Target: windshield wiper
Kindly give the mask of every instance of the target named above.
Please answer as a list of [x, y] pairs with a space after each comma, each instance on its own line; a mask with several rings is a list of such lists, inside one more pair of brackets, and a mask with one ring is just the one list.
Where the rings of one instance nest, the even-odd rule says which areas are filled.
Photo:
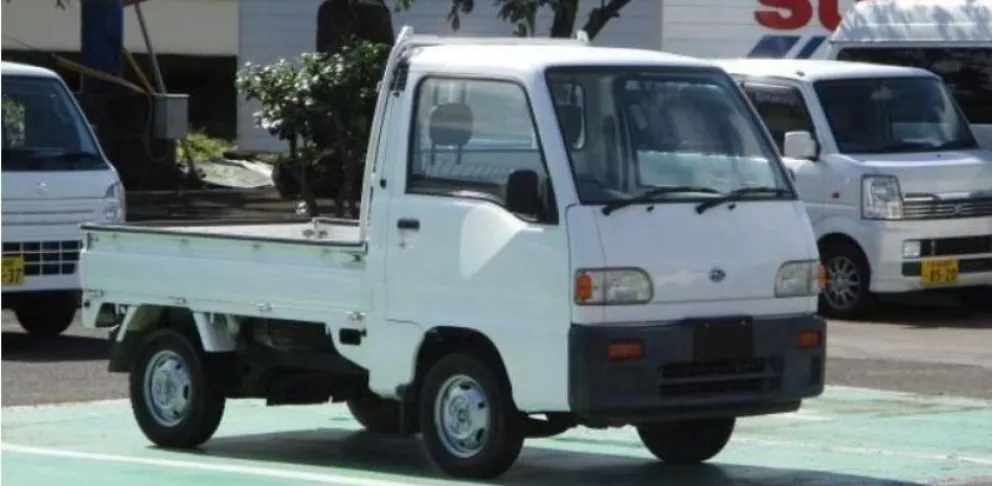
[[783, 188], [763, 186], [746, 187], [735, 190], [725, 194], [721, 197], [706, 201], [699, 204], [695, 208], [697, 213], [701, 214], [707, 210], [727, 202], [739, 201], [752, 194], [770, 194], [776, 196], [792, 196], [793, 192]]
[[979, 148], [975, 140], [951, 140], [938, 145], [933, 148], [936, 150], [952, 150], [975, 149]]
[[65, 160], [69, 161], [88, 160], [102, 160], [102, 157], [98, 154], [94, 152], [80, 151], [74, 151], [72, 152], [67, 152], [44, 158], [49, 158], [55, 160]]
[[680, 193], [694, 193], [721, 194], [721, 192], [713, 188], [698, 186], [660, 186], [651, 189], [637, 196], [627, 199], [613, 201], [605, 205], [602, 210], [603, 214], [608, 215], [617, 210], [635, 204], [649, 202], [653, 201], [655, 197], [669, 194]]

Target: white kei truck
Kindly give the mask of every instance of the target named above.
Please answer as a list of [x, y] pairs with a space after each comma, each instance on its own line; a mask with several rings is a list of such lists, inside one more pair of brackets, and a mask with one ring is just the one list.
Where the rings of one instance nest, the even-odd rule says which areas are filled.
[[91, 327], [112, 327], [110, 372], [130, 372], [130, 395], [136, 420], [146, 437], [162, 447], [194, 447], [213, 436], [229, 398], [265, 398], [268, 405], [346, 402], [359, 423], [373, 432], [421, 435], [430, 459], [443, 471], [458, 478], [498, 477], [515, 463], [525, 438], [554, 436], [576, 426], [599, 428], [634, 425], [647, 449], [666, 463], [698, 463], [717, 455], [729, 441], [737, 417], [790, 412], [824, 389], [826, 326], [815, 310], [822, 277], [816, 243], [806, 211], [765, 129], [730, 76], [710, 62], [652, 51], [588, 46], [587, 39], [455, 38], [416, 36], [404, 26], [392, 50], [380, 85], [367, 156], [359, 221], [316, 219], [309, 222], [242, 225], [86, 225], [81, 261], [84, 323]]
[[988, 305], [992, 297], [992, 152], [982, 147], [951, 91], [934, 72], [919, 68], [833, 60], [733, 59], [718, 63], [740, 83], [781, 150], [810, 216], [828, 278], [821, 296], [820, 313], [848, 319], [863, 316], [872, 309], [878, 295], [922, 291], [949, 293], [975, 309]]
[[107, 159], [84, 114], [71, 92], [59, 75], [49, 69], [5, 61], [2, 66], [2, 308], [13, 310], [20, 324], [29, 335], [46, 338], [57, 336], [67, 329], [75, 318], [80, 303], [79, 280], [77, 269], [82, 237], [79, 225], [85, 222], [119, 223], [124, 221], [125, 211], [124, 191], [116, 171]]

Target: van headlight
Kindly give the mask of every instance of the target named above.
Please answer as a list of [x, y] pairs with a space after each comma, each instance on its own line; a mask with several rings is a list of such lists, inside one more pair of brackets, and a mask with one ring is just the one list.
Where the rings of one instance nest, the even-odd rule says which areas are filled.
[[123, 186], [120, 182], [116, 182], [109, 187], [105, 193], [103, 200], [103, 209], [102, 214], [104, 222], [117, 223], [125, 222], [126, 210], [125, 194]]
[[650, 302], [653, 297], [653, 286], [649, 275], [643, 270], [635, 268], [609, 268], [605, 269], [581, 269], [575, 273], [574, 300], [577, 305], [620, 305], [643, 304]]
[[895, 176], [883, 175], [867, 175], [862, 180], [862, 218], [877, 220], [898, 220], [903, 218], [903, 204], [901, 190], [898, 180]]
[[815, 260], [785, 262], [776, 273], [774, 288], [776, 297], [797, 297], [818, 295], [825, 283], [825, 273], [819, 261]]

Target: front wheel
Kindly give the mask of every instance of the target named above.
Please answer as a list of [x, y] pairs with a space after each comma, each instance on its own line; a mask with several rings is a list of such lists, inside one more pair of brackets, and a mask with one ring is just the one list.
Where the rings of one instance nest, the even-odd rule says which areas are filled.
[[133, 412], [140, 429], [149, 440], [159, 446], [173, 448], [188, 448], [197, 446], [208, 440], [213, 435], [220, 423], [225, 405], [225, 397], [216, 370], [204, 368], [204, 353], [184, 335], [174, 330], [167, 329], [157, 331], [149, 337], [137, 356], [130, 374], [130, 398]]
[[850, 319], [865, 316], [875, 305], [875, 295], [870, 292], [871, 275], [869, 263], [858, 247], [848, 243], [831, 243], [821, 249], [821, 259], [827, 273], [827, 282], [819, 297], [819, 312], [825, 316], [846, 319]]
[[728, 442], [733, 432], [736, 419], [726, 418], [685, 421], [659, 422], [641, 425], [637, 427], [638, 434], [642, 442], [649, 451], [660, 460], [666, 463], [676, 465], [687, 465], [696, 464], [709, 460], [721, 452]]
[[420, 414], [421, 432], [428, 455], [439, 468], [456, 478], [487, 479], [497, 477], [510, 468], [520, 454], [524, 439], [524, 426], [518, 421], [519, 415], [512, 402], [509, 387], [504, 385], [495, 372], [493, 364], [465, 354], [454, 354], [443, 358], [434, 365], [425, 378], [420, 396]]
[[42, 338], [50, 338], [58, 336], [66, 330], [74, 320], [78, 307], [78, 300], [74, 292], [44, 292], [20, 297], [13, 310], [22, 328], [31, 336]]

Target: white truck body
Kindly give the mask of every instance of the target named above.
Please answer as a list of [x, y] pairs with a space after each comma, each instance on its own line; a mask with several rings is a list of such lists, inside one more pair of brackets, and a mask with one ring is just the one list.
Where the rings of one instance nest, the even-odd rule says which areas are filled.
[[826, 54], [826, 58], [918, 67], [935, 72], [950, 86], [982, 145], [992, 151], [992, 26], [992, 0], [869, 0], [861, 2], [846, 12], [838, 28], [830, 37]]
[[742, 86], [785, 155], [809, 214], [830, 279], [822, 295], [822, 313], [849, 316], [867, 311], [873, 293], [894, 293], [929, 289], [956, 290], [979, 301], [992, 290], [992, 152], [980, 148], [951, 93], [936, 75], [925, 69], [839, 61], [738, 59], [719, 62]]
[[116, 172], [106, 158], [84, 114], [62, 79], [50, 69], [3, 61], [3, 149], [2, 208], [3, 272], [2, 290], [5, 308], [14, 309], [25, 329], [37, 335], [57, 334], [71, 323], [78, 304], [79, 280], [77, 266], [82, 236], [80, 225], [85, 222], [117, 223], [124, 220], [124, 193]]
[[[220, 389], [228, 397], [261, 396], [276, 404], [347, 400], [360, 422], [373, 429], [421, 431], [431, 456], [443, 470], [459, 476], [490, 477], [510, 467], [524, 437], [550, 435], [575, 425], [638, 425], [653, 452], [668, 461], [697, 462], [717, 454], [729, 437], [734, 417], [788, 411], [822, 391], [825, 326], [815, 313], [821, 275], [816, 244], [806, 211], [760, 122], [728, 75], [709, 62], [646, 50], [597, 48], [576, 40], [443, 38], [413, 35], [405, 28], [393, 49], [381, 86], [367, 157], [360, 219], [248, 225], [138, 226], [88, 225], [82, 260], [85, 325], [113, 326], [111, 370], [132, 372], [134, 409], [144, 433], [158, 444], [189, 446], [210, 438]], [[701, 417], [717, 438], [695, 448], [658, 445], [665, 429]], [[176, 387], [211, 394], [207, 404], [156, 394]], [[362, 410], [370, 400], [391, 413], [373, 423]], [[550, 422], [531, 427], [517, 421], [531, 414], [547, 414]], [[688, 133], [668, 123], [673, 116], [696, 128]], [[473, 437], [493, 437], [466, 451]], [[448, 396], [443, 393], [451, 379], [461, 384]], [[451, 407], [462, 411], [448, 423]]]

